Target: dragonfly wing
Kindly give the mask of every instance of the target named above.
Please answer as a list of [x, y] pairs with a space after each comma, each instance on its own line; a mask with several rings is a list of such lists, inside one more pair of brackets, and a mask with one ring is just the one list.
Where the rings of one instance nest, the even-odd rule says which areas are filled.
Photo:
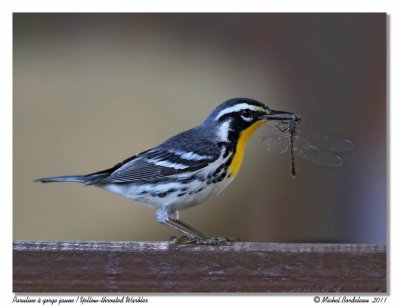
[[288, 131], [290, 125], [290, 121], [274, 121], [273, 123], [272, 121], [272, 126], [273, 126], [281, 132], [284, 133], [287, 131]]
[[290, 145], [290, 141], [287, 135], [272, 135], [270, 136], [265, 136], [262, 141], [263, 148], [270, 152], [282, 154], [287, 152], [289, 148]]
[[299, 135], [296, 135], [294, 139], [294, 151], [295, 155], [305, 160], [313, 163], [327, 166], [340, 167], [343, 162], [341, 157], [325, 149], [320, 147], [313, 142], [306, 138]]
[[337, 137], [333, 136], [324, 136], [324, 141], [323, 139], [324, 146], [327, 150], [335, 152], [342, 152], [351, 151], [354, 147], [353, 143], [350, 140]]
[[323, 135], [319, 133], [315, 132], [306, 132], [302, 130], [298, 132], [302, 137], [306, 138], [320, 148], [326, 150], [334, 152], [342, 152], [351, 151], [354, 147], [353, 143], [350, 140], [341, 138], [335, 136], [331, 136]]

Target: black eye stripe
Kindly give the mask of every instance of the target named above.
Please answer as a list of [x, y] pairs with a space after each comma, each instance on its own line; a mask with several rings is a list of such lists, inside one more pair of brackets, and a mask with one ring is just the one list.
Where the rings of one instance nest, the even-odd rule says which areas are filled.
[[245, 109], [241, 111], [241, 115], [243, 115], [245, 117], [250, 117], [252, 113], [252, 111], [248, 109]]

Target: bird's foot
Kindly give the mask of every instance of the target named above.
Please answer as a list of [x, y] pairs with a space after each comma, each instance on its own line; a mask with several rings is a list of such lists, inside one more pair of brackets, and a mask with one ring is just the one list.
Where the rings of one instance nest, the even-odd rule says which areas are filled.
[[182, 244], [194, 244], [196, 239], [197, 238], [191, 238], [187, 236], [183, 236], [179, 237], [177, 236], [173, 236], [169, 238], [169, 243]]
[[213, 238], [215, 237], [207, 238], [193, 238], [185, 236], [178, 237], [176, 236], [172, 236], [169, 240], [170, 243], [181, 244], [191, 244], [212, 245], [224, 245], [228, 243], [229, 242], [239, 242], [240, 240], [239, 238], [231, 237], [226, 238], [224, 237], [219, 237]]

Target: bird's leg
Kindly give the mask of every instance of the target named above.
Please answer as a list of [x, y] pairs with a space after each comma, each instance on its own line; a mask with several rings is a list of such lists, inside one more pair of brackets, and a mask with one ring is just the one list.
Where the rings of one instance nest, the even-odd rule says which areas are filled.
[[174, 242], [177, 243], [189, 243], [193, 244], [196, 243], [196, 244], [204, 240], [209, 239], [206, 235], [201, 232], [188, 224], [184, 222], [179, 220], [179, 212], [177, 211], [173, 211], [168, 214], [168, 216], [169, 222], [173, 224], [175, 229], [179, 228], [182, 229], [191, 234], [193, 234], [194, 238], [189, 236], [186, 233], [185, 236], [179, 238], [177, 237], [171, 237], [173, 238], [169, 240]]
[[216, 245], [223, 245], [229, 242], [239, 242], [240, 240], [239, 238], [229, 237], [230, 238], [220, 237], [215, 237], [217, 238], [207, 236], [198, 230], [194, 228], [188, 224], [178, 219], [179, 220], [173, 220], [173, 222], [178, 224], [191, 232], [196, 234], [198, 236], [202, 238], [200, 239], [196, 238], [195, 240], [191, 239], [187, 239], [187, 237], [183, 237], [179, 238], [173, 237], [172, 241], [173, 240], [176, 243], [188, 243], [195, 244]]
[[208, 237], [203, 233], [195, 228], [184, 222], [178, 219], [179, 220], [173, 220], [173, 222], [179, 225], [184, 228], [185, 228], [191, 232], [196, 234], [197, 236], [202, 238], [203, 239], [208, 239]]
[[221, 244], [225, 244], [228, 242], [237, 242], [241, 240], [238, 238], [231, 237], [227, 238], [223, 237], [209, 237], [190, 225], [180, 220], [179, 219], [179, 215], [177, 210], [172, 216], [170, 213], [170, 219], [172, 219], [174, 223], [176, 223], [193, 233], [194, 233], [198, 236], [202, 238], [201, 239], [197, 239], [194, 243], [199, 244], [207, 244], [212, 245]]
[[196, 229], [189, 225], [179, 220], [179, 216], [177, 211], [172, 212], [168, 212], [166, 208], [161, 208], [157, 210], [156, 215], [157, 221], [163, 224], [167, 225], [184, 234], [184, 236], [179, 238], [175, 236], [171, 237], [170, 242], [188, 244], [195, 244], [218, 245], [222, 245], [228, 242], [236, 242], [241, 240], [237, 238], [223, 238], [225, 237], [210, 238]]
[[201, 236], [196, 233], [191, 231], [191, 229], [185, 227], [174, 220], [174, 219], [178, 219], [178, 213], [177, 211], [170, 213], [168, 213], [167, 209], [163, 207], [163, 208], [158, 209], [156, 213], [156, 217], [157, 221], [161, 223], [169, 226], [180, 232], [184, 235], [190, 240], [194, 241], [203, 239]]
[[169, 226], [184, 234], [186, 237], [192, 240], [201, 239], [201, 237], [199, 237], [183, 228], [184, 227], [179, 226], [174, 222], [170, 220], [164, 220], [166, 221], [162, 222], [161, 223]]

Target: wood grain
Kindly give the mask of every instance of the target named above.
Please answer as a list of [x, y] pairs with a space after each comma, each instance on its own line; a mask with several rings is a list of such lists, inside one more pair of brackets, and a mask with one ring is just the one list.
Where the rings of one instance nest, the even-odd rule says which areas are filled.
[[178, 245], [165, 242], [95, 242], [15, 241], [13, 245], [13, 292], [386, 292], [386, 247], [381, 245], [339, 244], [291, 244], [269, 243], [233, 243], [222, 246], [190, 245]]

